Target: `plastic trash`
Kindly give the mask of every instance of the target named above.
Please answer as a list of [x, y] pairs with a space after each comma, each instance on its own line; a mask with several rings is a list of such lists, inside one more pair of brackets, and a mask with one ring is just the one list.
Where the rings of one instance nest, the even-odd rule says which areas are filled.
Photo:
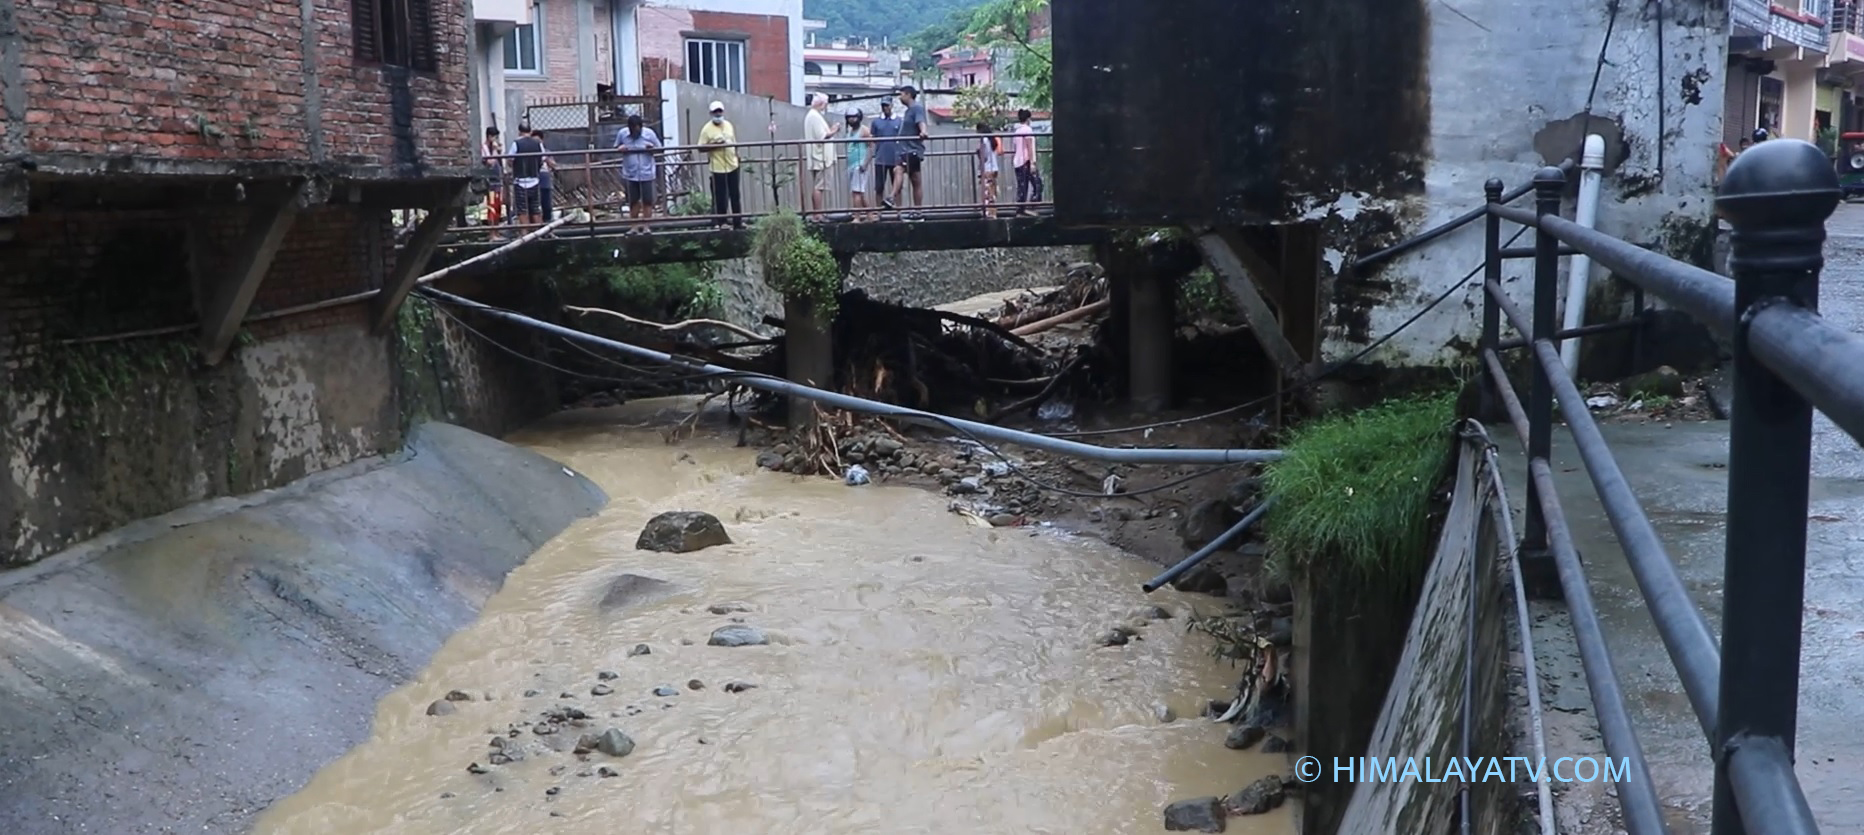
[[871, 480], [869, 473], [865, 468], [859, 465], [854, 465], [849, 468], [845, 476], [845, 483], [849, 486], [858, 486], [870, 484]]
[[992, 478], [1002, 478], [1008, 476], [1011, 470], [1010, 466], [1006, 462], [998, 461], [985, 463], [982, 468], [984, 474]]
[[1074, 414], [1074, 408], [1071, 402], [1057, 400], [1049, 400], [1037, 408], [1037, 416], [1039, 420], [1048, 421], [1061, 421], [1071, 419]]

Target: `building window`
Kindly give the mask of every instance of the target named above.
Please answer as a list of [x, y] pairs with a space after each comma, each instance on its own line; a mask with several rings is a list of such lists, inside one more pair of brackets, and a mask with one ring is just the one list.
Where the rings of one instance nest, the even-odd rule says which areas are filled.
[[691, 82], [742, 93], [746, 91], [746, 44], [742, 41], [734, 41], [699, 39], [687, 39], [686, 44], [686, 79]]
[[357, 61], [403, 67], [429, 72], [437, 70], [436, 31], [432, 0], [351, 0], [354, 47]]
[[536, 16], [542, 12], [541, 5], [533, 8], [533, 22], [520, 25], [503, 38], [504, 68], [509, 73], [530, 74], [541, 74], [541, 19]]
[[977, 77], [975, 73], [968, 73], [966, 76], [966, 86], [975, 86], [977, 83]]

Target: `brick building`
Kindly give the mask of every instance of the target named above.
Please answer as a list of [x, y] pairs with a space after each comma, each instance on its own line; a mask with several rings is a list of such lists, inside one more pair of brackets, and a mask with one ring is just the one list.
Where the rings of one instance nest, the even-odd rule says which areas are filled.
[[[0, 371], [0, 453], [12, 478], [0, 474], [0, 565], [35, 556], [108, 527], [210, 496], [265, 487], [399, 445], [385, 327], [465, 196], [476, 165], [466, 0], [0, 0]], [[393, 209], [427, 209], [428, 220], [399, 237], [389, 221]]]
[[[662, 79], [683, 80], [798, 104], [803, 98], [803, 21], [801, 0], [527, 0], [520, 15], [502, 7], [516, 0], [477, 0], [478, 50], [473, 60], [479, 88], [478, 115], [481, 124], [511, 125], [523, 119], [529, 109], [549, 103], [591, 101], [608, 92], [624, 96], [657, 95]], [[579, 128], [575, 108], [535, 120], [540, 128]]]

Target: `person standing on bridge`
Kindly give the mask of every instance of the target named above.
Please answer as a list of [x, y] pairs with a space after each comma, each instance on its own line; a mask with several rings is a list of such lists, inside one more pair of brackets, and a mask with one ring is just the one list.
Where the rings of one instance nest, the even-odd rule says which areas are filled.
[[542, 197], [541, 178], [544, 164], [543, 143], [528, 131], [521, 129], [520, 137], [512, 144], [511, 152], [513, 156], [511, 167], [515, 196], [515, 217], [517, 222], [528, 225], [542, 225]]
[[871, 185], [874, 164], [870, 130], [863, 126], [864, 113], [858, 108], [850, 108], [846, 113], [846, 129], [852, 141], [847, 144], [847, 163], [854, 222], [866, 222], [876, 219], [872, 213], [865, 211], [871, 206], [868, 196]]
[[1018, 122], [1013, 131], [1013, 163], [1017, 187], [1017, 216], [1024, 216], [1032, 213], [1030, 207], [1032, 203], [1040, 203], [1043, 198], [1044, 184], [1037, 165], [1036, 135], [1031, 123], [1032, 113], [1027, 109], [1020, 109], [1017, 114]]
[[926, 150], [927, 131], [925, 106], [918, 101], [919, 93], [915, 87], [907, 85], [900, 88], [899, 93], [905, 105], [905, 113], [902, 120], [899, 143], [900, 162], [897, 169], [897, 176], [883, 204], [888, 208], [897, 208], [899, 195], [910, 181], [913, 202], [915, 210], [909, 217], [915, 220], [920, 216], [917, 210], [923, 205], [923, 186], [921, 173]]
[[625, 128], [618, 132], [615, 147], [622, 152], [622, 172], [626, 199], [630, 216], [643, 223], [630, 230], [630, 234], [647, 234], [645, 221], [651, 218], [656, 197], [655, 188], [657, 173], [655, 151], [662, 146], [653, 129], [644, 126], [644, 120], [640, 114], [629, 114]]
[[895, 116], [891, 99], [883, 99], [880, 104], [881, 115], [871, 122], [870, 133], [874, 140], [874, 168], [878, 176], [873, 184], [876, 204], [885, 203], [891, 192], [896, 167], [900, 164], [898, 140], [902, 125], [900, 119]]
[[[810, 211], [817, 213], [824, 211], [830, 178], [829, 173], [835, 158], [834, 145], [827, 141], [838, 133], [839, 127], [829, 125], [825, 115], [828, 99], [826, 95], [818, 93], [811, 96], [810, 108], [805, 118], [805, 139], [809, 142], [805, 150], [809, 175]], [[821, 215], [812, 215], [811, 220], [822, 220]]]
[[736, 149], [735, 127], [726, 119], [724, 105], [718, 101], [712, 101], [709, 108], [711, 119], [699, 132], [699, 145], [707, 147], [712, 178], [713, 213], [724, 218], [718, 225], [723, 226], [728, 220], [730, 227], [743, 229], [740, 159]]

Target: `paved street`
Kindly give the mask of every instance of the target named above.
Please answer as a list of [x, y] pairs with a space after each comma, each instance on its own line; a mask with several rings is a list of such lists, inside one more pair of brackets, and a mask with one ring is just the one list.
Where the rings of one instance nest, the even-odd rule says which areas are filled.
[[[1864, 656], [1864, 507], [1864, 451], [1823, 416], [1816, 417], [1799, 744], [1798, 772], [1825, 833], [1855, 832], [1864, 818]], [[1596, 605], [1674, 833], [1708, 833], [1712, 771], [1708, 749], [1586, 473], [1564, 432], [1557, 432], [1553, 459], [1563, 502], [1588, 570]], [[1727, 423], [1719, 421], [1694, 424], [1607, 425], [1604, 432], [1699, 606], [1719, 631], [1726, 489]], [[1547, 709], [1549, 757], [1602, 753], [1568, 621], [1560, 607], [1535, 604], [1535, 637]], [[1821, 302], [1823, 314], [1851, 329], [1864, 331], [1864, 206], [1845, 205], [1831, 223]], [[1567, 788], [1560, 803], [1563, 832], [1610, 833], [1618, 830], [1616, 804], [1600, 785]], [[1524, 465], [1517, 449], [1505, 464], [1511, 500], [1518, 510], [1524, 498]]]

